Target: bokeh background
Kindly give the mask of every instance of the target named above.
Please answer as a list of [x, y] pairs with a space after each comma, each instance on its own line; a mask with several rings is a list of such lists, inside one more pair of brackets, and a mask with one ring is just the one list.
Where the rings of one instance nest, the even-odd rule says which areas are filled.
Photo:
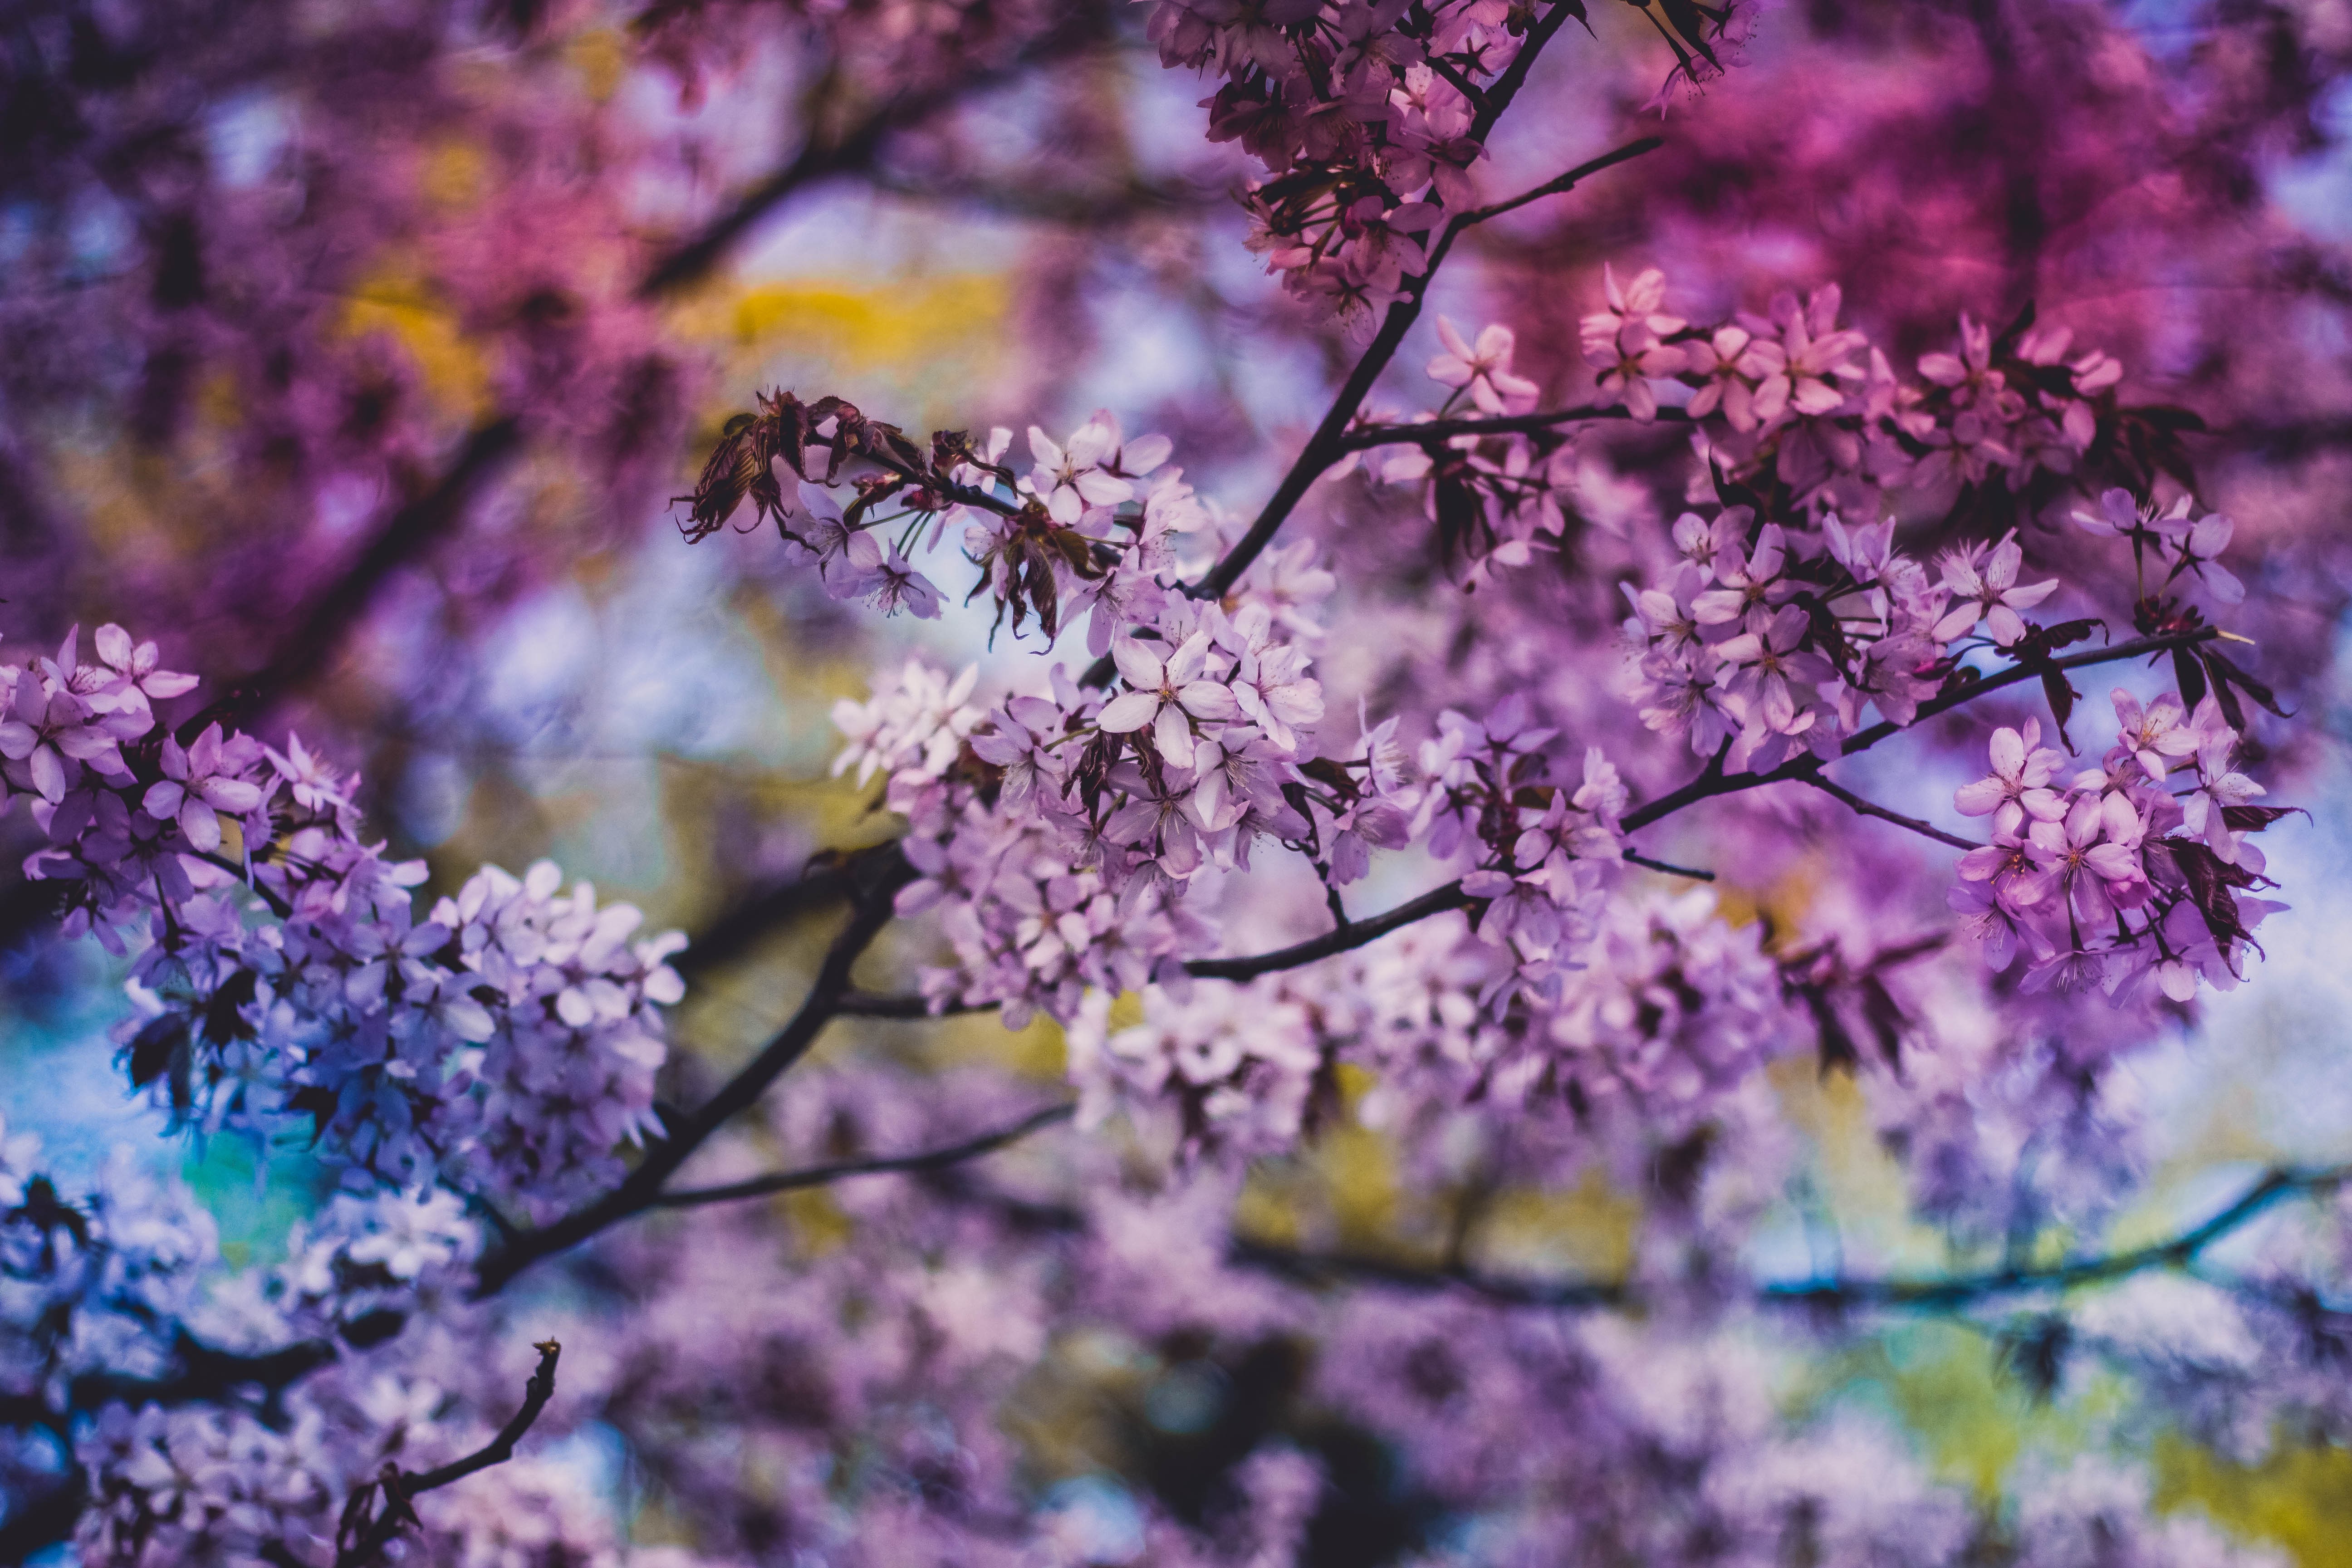
[[[1283, 298], [1243, 245], [1238, 153], [1206, 142], [1200, 81], [1160, 67], [1136, 5], [701, 5], [155, 0], [126, 6], [16, 0], [0, 12], [0, 627], [16, 652], [110, 619], [153, 638], [268, 735], [289, 730], [363, 771], [372, 822], [448, 890], [486, 860], [517, 868], [543, 855], [696, 937], [669, 1077], [683, 1100], [745, 1058], [795, 1000], [827, 931], [811, 858], [889, 835], [867, 792], [831, 776], [831, 705], [910, 648], [949, 667], [1004, 658], [980, 609], [877, 630], [788, 572], [772, 536], [680, 540], [674, 508], [724, 419], [767, 386], [841, 395], [907, 428], [1071, 427], [1097, 407], [1173, 437], [1190, 479], [1241, 511], [1267, 490], [1351, 356], [1348, 342]], [[1748, 66], [1668, 111], [1666, 151], [1576, 195], [1477, 231], [1438, 300], [1456, 321], [1509, 320], [1549, 391], [1580, 394], [1574, 321], [1597, 300], [1601, 263], [1663, 266], [1692, 315], [1842, 279], [1850, 310], [1900, 363], [1947, 343], [1956, 311], [2038, 308], [2124, 360], [2134, 386], [2206, 417], [2191, 447], [2283, 618], [2269, 664], [2302, 715], [2276, 766], [2314, 816], [2273, 836], [2296, 910], [2269, 928], [2260, 984], [2210, 1003], [2197, 1031], [2126, 1069], [2154, 1131], [2143, 1194], [2109, 1236], [2126, 1246], [2211, 1211], [2265, 1164], [2352, 1155], [2352, 791], [2343, 680], [2352, 267], [2352, 6], [2340, 0], [1822, 0], [1774, 11]], [[1860, 1405], [1894, 1421], [1937, 1469], [1998, 1500], [2014, 1466], [2117, 1442], [2153, 1460], [2158, 1510], [2193, 1508], [2313, 1567], [2352, 1562], [2352, 1455], [2326, 1443], [2280, 1442], [2251, 1464], [2181, 1431], [2116, 1428], [2115, 1373], [2040, 1386], [2011, 1338], [1922, 1320], [1784, 1355], [1789, 1412]], [[126, 1158], [175, 1166], [218, 1210], [230, 1258], [264, 1262], [323, 1187], [301, 1152], [164, 1136], [110, 1068], [122, 976], [98, 951], [58, 943], [14, 863], [31, 844], [22, 814], [0, 821], [0, 1116], [39, 1134], [61, 1174]], [[1193, 1450], [1255, 1373], [1072, 1348], [1046, 1373], [1021, 1436], [1037, 1477], [1116, 1534], [1127, 1498], [1195, 1485]], [[1775, 1081], [1809, 1152], [1806, 1184], [1754, 1239], [1759, 1277], [1824, 1268], [1822, 1212], [1844, 1247], [1898, 1268], [1945, 1262], [1848, 1082], [1805, 1062]], [[1672, 60], [1637, 10], [1592, 0], [1592, 36], [1554, 51], [1482, 179], [1512, 190], [1657, 124], [1638, 112]], [[1412, 1258], [1432, 1219], [1375, 1133], [1345, 1128], [1252, 1177], [1244, 1227]], [[1623, 1267], [1631, 1200], [1594, 1184], [1508, 1196], [1486, 1241], [1496, 1261], [1591, 1277]], [[835, 1029], [824, 1050], [934, 1073], [983, 1062], [1053, 1088], [1063, 1047], [1050, 1023], [1011, 1036], [989, 1020]], [[564, 1439], [611, 1507], [658, 1537], [658, 1510], [614, 1436]], [[1726, 904], [1791, 927], [1822, 888], [1780, 866]], [[1112, 1389], [1169, 1447], [1108, 1437], [1061, 1386]], [[1945, 819], [1952, 782], [1886, 765], [1871, 777], [1879, 799]], [[792, 1200], [803, 1236], [856, 1221], [814, 1194]], [[1632, 486], [1586, 497], [1592, 515], [1671, 505]], [[928, 957], [912, 937], [879, 951], [877, 973]], [[1434, 352], [1426, 322], [1400, 363]]]

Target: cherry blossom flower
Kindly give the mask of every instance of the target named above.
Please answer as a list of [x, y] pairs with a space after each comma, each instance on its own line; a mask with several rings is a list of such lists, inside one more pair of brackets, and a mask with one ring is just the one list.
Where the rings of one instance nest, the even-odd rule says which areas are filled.
[[1475, 347], [1464, 340], [1450, 320], [1440, 314], [1437, 329], [1446, 352], [1430, 360], [1426, 374], [1443, 385], [1468, 388], [1475, 407], [1486, 414], [1517, 413], [1531, 406], [1540, 389], [1536, 383], [1510, 372], [1515, 338], [1509, 328], [1493, 323], [1481, 330]]
[[2057, 820], [2067, 809], [2059, 794], [2047, 787], [2067, 760], [2055, 749], [2040, 747], [2040, 721], [2029, 717], [2019, 730], [2006, 727], [1996, 730], [1990, 742], [1993, 774], [1958, 788], [1953, 804], [1964, 816], [1992, 817], [1991, 829], [1997, 837], [2018, 835], [2029, 813], [2036, 821]]
[[1979, 566], [1981, 546], [1946, 554], [1942, 563], [1942, 584], [1958, 601], [1934, 626], [1933, 634], [1938, 641], [1948, 642], [1983, 623], [1996, 646], [2009, 647], [2026, 635], [2026, 625], [2018, 612], [2039, 605], [2059, 587], [2057, 578], [2021, 586], [2016, 580], [2022, 563], [2022, 551], [2012, 533], [2000, 539]]
[[1228, 721], [1242, 710], [1234, 690], [1222, 681], [1205, 678], [1212, 637], [1202, 630], [1186, 638], [1164, 661], [1132, 637], [1114, 643], [1111, 654], [1120, 674], [1132, 689], [1107, 705], [1096, 722], [1105, 733], [1122, 734], [1150, 728], [1158, 752], [1181, 767], [1191, 765], [1193, 745], [1192, 721]]
[[1127, 479], [1114, 476], [1107, 465], [1119, 450], [1118, 426], [1108, 416], [1099, 415], [1073, 434], [1066, 446], [1056, 444], [1039, 427], [1032, 425], [1027, 435], [1034, 463], [1027, 482], [1045, 500], [1050, 516], [1066, 526], [1076, 525], [1089, 508], [1110, 506], [1132, 499], [1136, 488]]

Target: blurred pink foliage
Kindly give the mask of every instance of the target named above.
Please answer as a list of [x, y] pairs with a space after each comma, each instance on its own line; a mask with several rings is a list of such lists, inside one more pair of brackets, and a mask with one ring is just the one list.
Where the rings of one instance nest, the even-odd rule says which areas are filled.
[[[1100, 4], [90, 5], [25, 5], [0, 36], [0, 789], [25, 866], [0, 909], [20, 949], [87, 935], [124, 965], [118, 1064], [175, 1133], [310, 1149], [331, 1190], [257, 1261], [188, 1189], [126, 1158], [79, 1188], [0, 1135], [0, 1557], [64, 1547], [95, 1563], [2255, 1563], [2268, 1552], [2156, 1503], [2145, 1469], [2103, 1450], [2020, 1467], [1990, 1509], [1864, 1400], [1790, 1410], [1789, 1367], [1918, 1311], [1979, 1328], [2037, 1398], [2116, 1373], [2126, 1432], [2179, 1431], [2231, 1458], [2347, 1437], [2344, 1167], [2274, 1166], [2167, 1243], [2123, 1250], [2107, 1227], [2148, 1194], [2158, 1137], [2134, 1076], [2261, 970], [2307, 853], [2347, 576], [2345, 240], [2280, 193], [2337, 146], [2352, 19], [2323, 0], [1705, 5], [1694, 0], [1178, 0]], [[557, 867], [427, 866], [362, 780], [458, 712], [502, 618], [605, 552], [684, 550], [671, 518], [819, 651], [879, 672], [832, 711], [846, 775], [890, 835], [761, 888], [723, 831], [690, 874], [729, 896], [693, 945]], [[964, 427], [921, 434], [833, 390], [744, 387], [678, 312], [778, 211], [839, 191], [1018, 232], [1024, 259]], [[791, 1019], [726, 1074], [670, 1039], [691, 981], [812, 912], [835, 921]], [[1794, 1095], [1811, 1075], [1848, 1094], [1948, 1264], [1930, 1273], [1822, 1214]], [[1067, 1096], [1004, 1068], [814, 1048], [832, 1026], [990, 1012], [1066, 1042]], [[1387, 1231], [1265, 1224], [1266, 1193], [1360, 1139], [1383, 1150]], [[1622, 1247], [1513, 1247], [1513, 1199], [1600, 1189], [1625, 1210]], [[1166, 374], [1168, 330], [1200, 341], [1199, 374]], [[1177, 386], [1087, 414], [1103, 385]]]

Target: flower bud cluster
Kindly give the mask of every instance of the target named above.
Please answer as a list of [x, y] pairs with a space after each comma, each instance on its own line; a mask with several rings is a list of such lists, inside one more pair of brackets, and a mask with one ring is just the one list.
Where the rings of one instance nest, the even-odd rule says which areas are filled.
[[[1247, 190], [1252, 247], [1293, 293], [1368, 331], [1372, 317], [1427, 268], [1427, 248], [1448, 215], [1468, 210], [1475, 198], [1470, 170], [1483, 158], [1492, 100], [1532, 34], [1584, 13], [1572, 0], [1544, 8], [1479, 0], [1407, 5], [1400, 0], [1279, 0], [1269, 5], [1238, 6], [1217, 0], [1155, 0], [1149, 31], [1166, 65], [1215, 69], [1224, 83], [1207, 102], [1212, 142], [1238, 142], [1267, 172]], [[1688, 68], [1714, 71], [1721, 58], [1710, 40], [1747, 35], [1755, 6], [1737, 0], [1728, 5], [1684, 7], [1697, 33], [1675, 48]]]
[[[683, 940], [629, 941], [640, 916], [625, 904], [599, 910], [586, 883], [562, 897], [560, 871], [544, 862], [520, 879], [488, 867], [420, 921], [411, 890], [425, 879], [423, 864], [388, 862], [382, 845], [364, 841], [355, 786], [295, 740], [284, 754], [213, 722], [193, 735], [163, 729], [152, 702], [191, 691], [194, 679], [157, 669], [155, 649], [110, 625], [93, 638], [99, 663], [79, 664], [73, 636], [54, 658], [0, 668], [10, 720], [0, 723], [1, 775], [33, 796], [32, 814], [50, 843], [26, 861], [28, 877], [71, 883], [67, 927], [127, 953], [126, 931], [145, 931], [131, 978], [141, 1012], [121, 1032], [131, 1078], [178, 1116], [208, 1129], [267, 1137], [289, 1113], [310, 1117], [329, 1153], [398, 1184], [446, 1174], [546, 1213], [614, 1176], [615, 1146], [651, 1127], [652, 1077], [664, 1054], [657, 1005], [679, 999], [683, 986], [663, 961]], [[274, 919], [250, 921], [255, 896]]]

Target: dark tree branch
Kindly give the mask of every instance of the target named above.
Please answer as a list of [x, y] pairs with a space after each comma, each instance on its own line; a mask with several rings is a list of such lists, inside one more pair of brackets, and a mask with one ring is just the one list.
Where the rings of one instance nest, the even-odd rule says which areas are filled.
[[[1476, 213], [1454, 217], [1432, 248], [1424, 272], [1408, 282], [1406, 294], [1391, 305], [1380, 331], [1359, 361], [1318, 426], [1247, 532], [1187, 592], [1197, 599], [1214, 599], [1228, 592], [1268, 544], [1315, 480], [1345, 453], [1348, 426], [1421, 313], [1429, 283], [1463, 230], [1479, 219]], [[1562, 192], [1580, 180], [1661, 146], [1657, 138], [1645, 138], [1598, 157], [1550, 183]], [[1555, 6], [1514, 63], [1513, 70], [1527, 63], [1566, 16], [1566, 6]], [[1507, 104], [1517, 85], [1508, 75], [1496, 88], [1497, 105]]]
[[[538, 1343], [541, 1360], [527, 1384], [524, 1403], [504, 1427], [481, 1449], [431, 1471], [409, 1477], [389, 1464], [381, 1481], [354, 1499], [354, 1509], [346, 1512], [344, 1531], [357, 1537], [339, 1550], [335, 1568], [360, 1568], [375, 1560], [404, 1525], [417, 1522], [409, 1500], [512, 1458], [516, 1443], [530, 1429], [552, 1394], [561, 1344], [551, 1340]], [[382, 1509], [370, 1521], [363, 1512], [371, 1491], [381, 1491]]]
[[1015, 81], [1036, 66], [1051, 62], [1099, 42], [1106, 34], [1101, 6], [1087, 4], [1003, 66], [977, 71], [924, 90], [898, 92], [836, 141], [812, 140], [793, 161], [740, 195], [729, 208], [654, 267], [637, 285], [637, 297], [647, 300], [685, 288], [707, 276], [742, 237], [785, 200], [812, 185], [871, 166], [891, 135], [918, 128], [973, 95]]
[[[1392, 445], [1434, 446], [1460, 437], [1530, 433], [1583, 421], [1639, 421], [1630, 409], [1622, 405], [1602, 407], [1597, 405], [1516, 416], [1474, 416], [1430, 420], [1418, 423], [1362, 426], [1349, 431], [1339, 440], [1341, 453]], [[1662, 406], [1655, 411], [1656, 421], [1687, 424], [1688, 416], [1680, 407]]]
[[1448, 910], [1468, 907], [1474, 901], [1456, 880], [1382, 913], [1357, 921], [1307, 941], [1268, 952], [1246, 957], [1193, 960], [1184, 965], [1188, 973], [1200, 978], [1245, 980], [1260, 974], [1292, 969], [1365, 945], [1382, 935]]
[[[1342, 441], [1364, 398], [1392, 359], [1423, 307], [1427, 287], [1461, 233], [1492, 209], [1480, 209], [1453, 217], [1431, 247], [1423, 272], [1405, 282], [1404, 292], [1390, 305], [1380, 328], [1351, 371], [1318, 426], [1245, 534], [1186, 593], [1195, 599], [1216, 599], [1230, 590], [1269, 543], [1312, 484], [1347, 451]], [[1538, 22], [1510, 66], [1482, 96], [1469, 135], [1483, 143], [1524, 83], [1539, 53], [1578, 8], [1557, 3]], [[1601, 156], [1548, 183], [1544, 195], [1565, 191], [1582, 179], [1662, 145], [1656, 138], [1645, 138]], [[1108, 682], [1113, 668], [1108, 658], [1097, 660], [1081, 678], [1084, 684], [1098, 686]]]
[[674, 1208], [692, 1207], [821, 1185], [859, 1175], [938, 1171], [967, 1162], [1014, 1143], [1043, 1129], [1069, 1120], [1075, 1113], [1076, 1104], [1066, 1103], [1043, 1108], [1012, 1125], [951, 1145], [907, 1155], [860, 1159], [778, 1173], [712, 1187], [666, 1192], [656, 1199], [654, 1206]]
[[779, 926], [853, 895], [856, 883], [856, 861], [863, 851], [813, 863], [800, 878], [754, 892], [722, 911], [690, 940], [689, 945], [669, 961], [672, 967], [689, 979], [744, 956], [759, 941]]
[[[1849, 738], [1842, 745], [1841, 755], [1852, 755], [1868, 750], [1895, 734], [1991, 692], [2054, 671], [2061, 671], [2165, 653], [2175, 647], [2212, 640], [2220, 636], [2219, 628], [2208, 626], [2189, 632], [2147, 637], [2053, 660], [2031, 660], [1959, 686], [1919, 705], [1908, 725], [1884, 721]], [[1806, 778], [1824, 765], [1822, 759], [1805, 753], [1763, 773], [1726, 774], [1710, 767], [1679, 788], [1625, 815], [1620, 826], [1630, 833], [1701, 800], [1772, 784]]]
[[1717, 874], [1714, 871], [1680, 867], [1629, 850], [1623, 852], [1622, 858], [1629, 863], [1666, 875], [1708, 882], [1716, 881]]
[[[1380, 914], [1351, 921], [1314, 938], [1257, 955], [1192, 960], [1184, 967], [1193, 977], [1239, 981], [1300, 967], [1362, 946], [1391, 931], [1447, 910], [1476, 904], [1457, 879]], [[1807, 752], [1763, 773], [1727, 774], [1712, 763], [1682, 787], [1625, 815], [1619, 826], [1629, 834], [1703, 800], [1783, 782], [1811, 783], [1868, 815], [1878, 816], [1964, 849], [1976, 845], [1875, 806], [1820, 777], [1822, 760]], [[2142, 638], [2049, 662], [2032, 661], [1969, 683], [1919, 706], [1913, 724], [2053, 668], [2063, 670], [2152, 655], [2218, 637], [2215, 627]], [[928, 1000], [915, 994], [845, 994], [843, 1009], [864, 1016], [917, 1018], [931, 1015]], [[1873, 726], [1844, 742], [1843, 754], [1859, 753], [1908, 727], [1887, 721]], [[1712, 877], [1629, 854], [1628, 859], [1676, 876]], [[954, 1004], [944, 1011], [986, 1010]]]
[[2352, 1179], [2352, 1163], [2316, 1169], [2274, 1167], [2214, 1215], [2167, 1240], [2137, 1248], [2039, 1268], [2004, 1268], [1980, 1273], [1927, 1279], [1834, 1279], [1769, 1284], [1760, 1289], [1763, 1300], [1831, 1307], [1866, 1306], [1947, 1310], [1981, 1300], [2108, 1282], [2151, 1269], [2187, 1268], [2209, 1247], [2236, 1231], [2286, 1196], [2335, 1186]]
[[[2289, 1195], [2336, 1186], [2352, 1179], [2352, 1163], [2317, 1169], [2273, 1168], [2213, 1216], [2164, 1241], [2132, 1249], [2039, 1268], [2012, 1268], [1939, 1278], [1829, 1279], [1762, 1283], [1755, 1289], [1759, 1303], [1827, 1309], [1864, 1308], [1951, 1310], [1985, 1301], [2107, 1283], [2153, 1269], [2188, 1268], [2206, 1250]], [[1421, 1266], [1358, 1253], [1315, 1253], [1236, 1237], [1227, 1254], [1232, 1262], [1309, 1282], [1339, 1279], [1423, 1290], [1459, 1289], [1509, 1304], [1584, 1308], [1639, 1306], [1639, 1300], [1625, 1285], [1611, 1281], [1543, 1279], [1492, 1274], [1465, 1268]]]
[[917, 993], [877, 993], [853, 991], [844, 995], [837, 1009], [841, 1016], [907, 1020], [962, 1015], [993, 1010], [996, 1004], [970, 1004], [951, 999], [935, 1006], [929, 999]]
[[[1247, 958], [1192, 961], [1185, 968], [1196, 977], [1239, 980], [1292, 968], [1359, 947], [1391, 931], [1450, 909], [1465, 908], [1474, 902], [1457, 880], [1383, 913], [1292, 946]], [[2048, 662], [2031, 661], [1973, 681], [1920, 705], [1912, 725], [2053, 668], [2063, 670], [2163, 653], [2175, 647], [2210, 640], [2220, 634], [2208, 626], [2189, 633], [2145, 637]], [[1685, 785], [1624, 816], [1619, 826], [1629, 834], [1705, 799], [1787, 781], [1816, 782], [1822, 759], [1805, 753], [1763, 773], [1726, 774], [1711, 763]], [[1906, 728], [1886, 721], [1845, 741], [1842, 754], [1863, 752]], [[1966, 849], [1977, 847], [1964, 840], [1947, 839]], [[1845, 799], [1847, 792], [1830, 785], [1830, 792]], [[1882, 814], [1908, 826], [1910, 820]]]
[[1353, 1252], [1314, 1253], [1235, 1237], [1226, 1249], [1230, 1265], [1275, 1274], [1307, 1285], [1339, 1279], [1371, 1283], [1414, 1290], [1462, 1289], [1507, 1305], [1578, 1309], [1626, 1306], [1633, 1298], [1625, 1286], [1609, 1281], [1541, 1280], [1488, 1274], [1461, 1266], [1418, 1266]]
[[1979, 847], [1976, 842], [1947, 832], [1923, 821], [1903, 816], [1869, 801], [1814, 772], [1801, 775], [1804, 782], [1839, 800], [1859, 814], [1889, 822], [1941, 843], [1965, 851]]
[[389, 578], [455, 531], [473, 500], [522, 447], [522, 421], [509, 414], [479, 426], [469, 435], [448, 468], [432, 486], [389, 517], [342, 574], [301, 613], [296, 626], [258, 669], [231, 686], [226, 699], [234, 713], [251, 718], [329, 663], [336, 647]]

